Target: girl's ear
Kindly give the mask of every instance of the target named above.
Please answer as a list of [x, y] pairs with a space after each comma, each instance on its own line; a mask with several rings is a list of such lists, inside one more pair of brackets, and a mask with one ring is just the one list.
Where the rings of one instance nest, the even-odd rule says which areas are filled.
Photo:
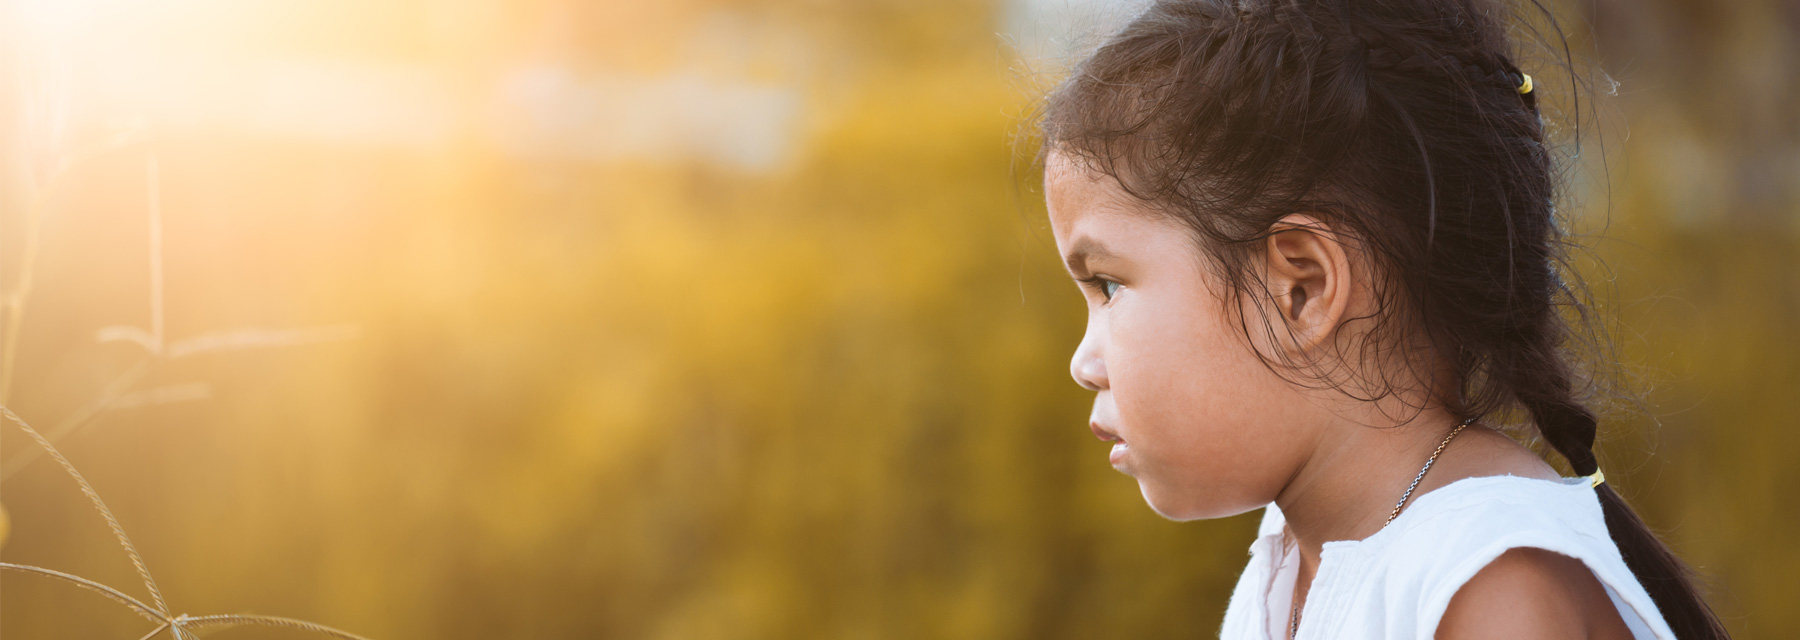
[[1341, 236], [1320, 218], [1309, 214], [1297, 213], [1286, 215], [1273, 225], [1265, 241], [1266, 285], [1276, 307], [1288, 327], [1295, 355], [1303, 354], [1326, 342], [1346, 314], [1354, 286], [1349, 257]]

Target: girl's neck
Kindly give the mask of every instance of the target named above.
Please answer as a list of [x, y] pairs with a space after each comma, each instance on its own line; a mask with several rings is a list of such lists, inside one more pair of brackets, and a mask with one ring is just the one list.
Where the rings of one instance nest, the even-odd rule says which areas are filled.
[[[1303, 567], [1316, 567], [1325, 541], [1362, 540], [1381, 529], [1409, 484], [1459, 421], [1443, 411], [1427, 411], [1403, 426], [1383, 428], [1347, 423], [1330, 426], [1318, 447], [1275, 501], [1282, 511], [1290, 533], [1299, 545]], [[1463, 430], [1442, 452], [1407, 501], [1408, 506], [1428, 492], [1463, 478], [1509, 474], [1551, 480], [1559, 475], [1537, 455], [1505, 435], [1477, 423]]]

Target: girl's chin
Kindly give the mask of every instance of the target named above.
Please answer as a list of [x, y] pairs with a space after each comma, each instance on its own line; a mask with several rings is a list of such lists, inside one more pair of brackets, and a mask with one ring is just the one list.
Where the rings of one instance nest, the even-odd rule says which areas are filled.
[[1147, 505], [1161, 517], [1174, 521], [1183, 521], [1195, 519], [1186, 515], [1186, 509], [1180, 508], [1186, 505], [1178, 505], [1166, 504], [1166, 501], [1159, 500], [1152, 488], [1140, 480], [1140, 488]]
[[1215, 520], [1262, 509], [1268, 503], [1236, 503], [1220, 502], [1219, 498], [1208, 500], [1182, 494], [1170, 494], [1160, 491], [1144, 478], [1138, 478], [1138, 488], [1143, 494], [1143, 501], [1159, 516], [1176, 521], [1205, 520]]
[[1179, 491], [1170, 491], [1154, 482], [1154, 478], [1138, 477], [1140, 490], [1147, 505], [1161, 517], [1174, 521], [1185, 521], [1222, 518], [1236, 515], [1264, 506], [1260, 504], [1245, 508], [1235, 508], [1230, 505], [1219, 503], [1216, 495], [1209, 501], [1207, 497], [1190, 495]]

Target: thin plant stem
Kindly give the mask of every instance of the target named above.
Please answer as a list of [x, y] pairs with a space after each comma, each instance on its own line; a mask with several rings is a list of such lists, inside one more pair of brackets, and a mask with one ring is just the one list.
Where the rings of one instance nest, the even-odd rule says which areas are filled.
[[170, 627], [170, 623], [164, 622], [139, 639], [140, 640], [148, 640], [161, 633], [164, 629], [168, 629]]
[[[138, 362], [108, 385], [95, 400], [45, 433], [46, 439], [53, 443], [60, 442], [72, 432], [84, 426], [107, 410], [148, 373], [154, 360], [146, 357]], [[29, 448], [8, 459], [0, 473], [0, 482], [11, 478], [44, 452], [39, 448]]]
[[15, 414], [10, 408], [0, 403], [0, 413], [20, 427], [76, 481], [80, 488], [104, 518], [122, 547], [129, 557], [150, 594], [158, 612], [164, 617], [168, 617], [168, 608], [154, 580], [138, 552], [113, 514], [98, 494], [79, 472], [46, 438]]
[[172, 624], [172, 619], [134, 598], [111, 587], [74, 575], [46, 568], [12, 563], [0, 562], [0, 569], [29, 573], [55, 578], [72, 583], [80, 587], [100, 594], [126, 606], [153, 622], [160, 622], [165, 626]]
[[251, 625], [290, 628], [308, 631], [346, 640], [368, 640], [361, 636], [306, 621], [282, 617], [241, 614], [227, 614], [223, 615], [193, 616], [184, 615], [177, 618], [175, 623], [185, 628], [222, 625]]
[[111, 587], [75, 575], [40, 567], [0, 562], [0, 569], [36, 574], [69, 582], [125, 605], [158, 625], [139, 640], [150, 640], [166, 630], [176, 640], [199, 638], [190, 627], [254, 625], [297, 629], [346, 640], [367, 640], [361, 636], [306, 621], [282, 617], [241, 614], [172, 617], [161, 593], [142, 558], [113, 513], [90, 484], [53, 443], [105, 411], [144, 376], [153, 363], [164, 355], [164, 341], [162, 238], [160, 198], [160, 165], [153, 154], [147, 160], [151, 294], [152, 354], [108, 385], [101, 397], [53, 429], [48, 439], [16, 414], [6, 404], [10, 398], [21, 318], [32, 288], [44, 212], [58, 179], [83, 160], [143, 141], [121, 138], [78, 152], [55, 168], [29, 203], [26, 236], [19, 278], [13, 291], [0, 299], [5, 315], [4, 329], [0, 331], [0, 414], [15, 423], [32, 438], [39, 448], [16, 457], [0, 470], [0, 480], [6, 479], [33, 460], [39, 451], [49, 454], [77, 484], [103, 518], [128, 556], [152, 598], [154, 607]]
[[15, 367], [17, 347], [23, 313], [32, 289], [44, 215], [49, 202], [61, 180], [72, 168], [88, 159], [145, 142], [143, 137], [123, 136], [81, 149], [56, 166], [45, 179], [43, 185], [31, 198], [26, 208], [27, 224], [21, 258], [19, 277], [13, 290], [3, 298], [6, 314], [4, 329], [0, 334], [0, 404], [9, 403]]
[[41, 233], [43, 204], [48, 196], [48, 184], [44, 193], [40, 194], [27, 207], [27, 221], [17, 286], [5, 298], [6, 318], [4, 334], [0, 336], [0, 404], [9, 401], [20, 326], [26, 301], [30, 295]]

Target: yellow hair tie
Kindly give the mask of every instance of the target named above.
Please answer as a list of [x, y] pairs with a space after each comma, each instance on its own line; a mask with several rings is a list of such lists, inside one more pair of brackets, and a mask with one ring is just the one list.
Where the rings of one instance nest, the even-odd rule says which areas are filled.
[[1518, 86], [1517, 91], [1521, 95], [1529, 93], [1532, 89], [1532, 80], [1530, 75], [1521, 73], [1522, 79], [1522, 83]]
[[1605, 482], [1605, 477], [1602, 471], [1598, 467], [1593, 474], [1586, 476], [1590, 481], [1590, 487], [1596, 487]]

